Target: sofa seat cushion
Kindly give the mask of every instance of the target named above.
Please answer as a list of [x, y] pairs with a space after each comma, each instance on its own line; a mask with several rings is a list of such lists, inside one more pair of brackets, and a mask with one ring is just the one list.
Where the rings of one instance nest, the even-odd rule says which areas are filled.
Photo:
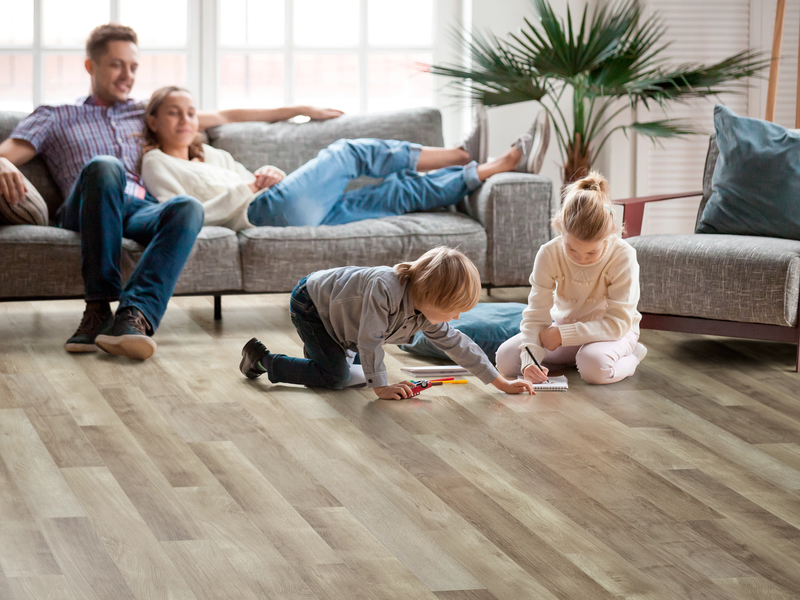
[[437, 245], [457, 247], [473, 260], [484, 278], [487, 243], [486, 231], [478, 222], [460, 213], [444, 212], [440, 213], [413, 213], [400, 216], [366, 220], [344, 225], [312, 227], [262, 227], [243, 230], [239, 233], [242, 257], [244, 290], [250, 292], [290, 292], [299, 279], [314, 271], [349, 265], [367, 266], [392, 265], [399, 262], [416, 259], [426, 251]]
[[[81, 256], [80, 235], [75, 232], [55, 227], [16, 225], [0, 227], [0, 287], [3, 297], [23, 298], [28, 297], [84, 297], [84, 286], [81, 271]], [[218, 227], [203, 227], [176, 287], [175, 294], [187, 294], [241, 289], [241, 265], [236, 234], [229, 229]], [[127, 280], [141, 256], [144, 247], [124, 238], [121, 262], [123, 280]]]
[[11, 298], [40, 297], [84, 297], [84, 288], [81, 270], [81, 258], [80, 236], [74, 232], [50, 226], [16, 225], [0, 226], [0, 289], [3, 297]]
[[[240, 290], [242, 285], [241, 268], [238, 239], [235, 232], [224, 227], [206, 226], [199, 233], [189, 257], [176, 285], [175, 294], [196, 294]], [[127, 280], [141, 257], [144, 247], [126, 238], [123, 242], [122, 270], [123, 278]]]
[[797, 325], [798, 297], [800, 290], [800, 241], [748, 236], [705, 234], [689, 235], [651, 235], [628, 238], [628, 242], [636, 249], [640, 270], [641, 296], [639, 306], [641, 312], [687, 316], [742, 322], [793, 326]]

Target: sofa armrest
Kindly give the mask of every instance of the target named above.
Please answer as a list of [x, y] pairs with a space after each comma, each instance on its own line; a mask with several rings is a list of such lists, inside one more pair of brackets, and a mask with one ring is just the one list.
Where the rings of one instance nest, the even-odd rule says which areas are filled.
[[540, 246], [550, 240], [552, 184], [550, 179], [537, 175], [518, 173], [502, 173], [491, 177], [459, 206], [460, 210], [480, 222], [486, 230], [488, 244], [487, 248], [486, 283], [495, 286], [527, 285], [535, 256]]
[[634, 237], [640, 235], [642, 226], [645, 204], [653, 202], [697, 196], [703, 196], [703, 191], [698, 191], [694, 192], [686, 192], [674, 194], [658, 195], [618, 200], [613, 200], [612, 203], [623, 206], [623, 215], [624, 237]]

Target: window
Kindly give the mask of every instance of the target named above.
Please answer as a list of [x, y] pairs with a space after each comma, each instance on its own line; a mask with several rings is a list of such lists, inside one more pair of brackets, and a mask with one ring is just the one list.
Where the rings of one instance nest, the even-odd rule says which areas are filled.
[[418, 64], [432, 62], [435, 40], [434, 32], [436, 3], [432, 0], [408, 0], [403, 3], [392, 3], [381, 0], [228, 0], [219, 3], [219, 70], [218, 107], [306, 104], [333, 106], [352, 113], [390, 110], [410, 106], [431, 105], [435, 102], [432, 77], [420, 71]]
[[[39, 104], [71, 103], [90, 92], [89, 76], [84, 67], [86, 37], [95, 26], [112, 21], [132, 26], [140, 37], [141, 63], [135, 89], [136, 97], [147, 97], [156, 88], [169, 83], [184, 85], [197, 84], [199, 77], [190, 80], [189, 24], [190, 8], [197, 0], [36, 0], [0, 0], [0, 12], [3, 16], [0, 26], [0, 110], [30, 111]], [[155, 14], [161, 15], [159, 19], [148, 18]]]
[[127, 0], [0, 0], [0, 110], [30, 111], [42, 103], [69, 103], [89, 93], [89, 77], [84, 68], [86, 37], [95, 26], [112, 21], [132, 26], [139, 36], [141, 60], [133, 97], [146, 99], [156, 88], [168, 84], [185, 85], [195, 92], [203, 109], [304, 104], [333, 106], [351, 113], [383, 111], [437, 103], [433, 79], [418, 66], [444, 58], [434, 52], [448, 25], [437, 33], [436, 26], [442, 12], [449, 24], [461, 5], [453, 0], [407, 0], [402, 4], [373, 0]]

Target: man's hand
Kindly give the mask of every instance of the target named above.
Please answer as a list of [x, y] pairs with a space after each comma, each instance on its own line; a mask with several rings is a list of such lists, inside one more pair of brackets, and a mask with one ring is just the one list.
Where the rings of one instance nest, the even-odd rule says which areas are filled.
[[27, 190], [22, 174], [17, 167], [6, 158], [0, 158], [0, 195], [4, 196], [9, 204], [13, 206], [23, 201]]
[[328, 108], [308, 107], [305, 113], [311, 120], [326, 120], [339, 117], [344, 114], [342, 110]]
[[560, 347], [562, 344], [562, 339], [559, 328], [556, 326], [551, 326], [539, 333], [539, 335], [542, 346], [548, 350], [553, 351]]
[[282, 180], [285, 176], [283, 172], [275, 167], [271, 166], [263, 166], [253, 173], [256, 177], [255, 183], [258, 190], [266, 189], [271, 187]]
[[548, 379], [547, 375], [549, 371], [546, 367], [542, 367], [541, 371], [536, 365], [531, 364], [524, 370], [523, 375], [526, 380], [535, 383], [545, 383]]
[[409, 381], [404, 381], [399, 383], [390, 385], [385, 387], [374, 387], [373, 389], [379, 398], [389, 400], [398, 400], [411, 397], [413, 384]]
[[531, 395], [535, 394], [531, 382], [521, 379], [510, 381], [499, 375], [492, 383], [496, 388], [508, 394], [518, 394], [527, 391]]

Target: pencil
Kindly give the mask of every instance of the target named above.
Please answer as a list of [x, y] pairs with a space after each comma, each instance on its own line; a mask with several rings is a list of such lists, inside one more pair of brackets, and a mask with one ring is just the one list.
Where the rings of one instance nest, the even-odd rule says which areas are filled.
[[432, 386], [450, 384], [467, 384], [469, 380], [455, 380], [453, 381], [432, 381], [431, 384]]
[[543, 372], [541, 366], [533, 354], [530, 350], [528, 346], [524, 346], [528, 354], [531, 358], [539, 370]]

